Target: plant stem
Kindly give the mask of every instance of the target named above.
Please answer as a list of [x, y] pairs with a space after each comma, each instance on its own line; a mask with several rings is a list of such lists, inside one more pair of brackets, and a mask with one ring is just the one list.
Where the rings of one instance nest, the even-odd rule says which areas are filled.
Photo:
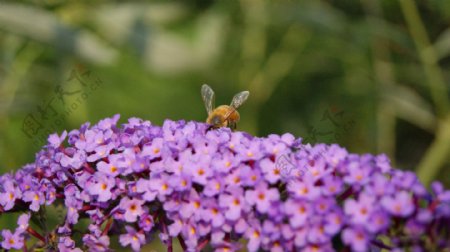
[[436, 108], [438, 120], [444, 118], [442, 122], [438, 124], [438, 129], [436, 133], [434, 141], [429, 148], [417, 168], [417, 172], [418, 176], [425, 185], [428, 185], [438, 172], [440, 167], [445, 163], [447, 155], [450, 153], [450, 117], [448, 114], [448, 95], [445, 81], [441, 70], [438, 64], [438, 59], [435, 51], [429, 40], [425, 27], [422, 21], [415, 3], [413, 0], [399, 0], [401, 7], [413, 39], [416, 45], [425, 73], [433, 102]]
[[403, 14], [405, 18], [412, 37], [417, 48], [421, 62], [422, 62], [429, 87], [432, 99], [436, 107], [437, 114], [441, 117], [445, 116], [448, 110], [448, 101], [446, 84], [441, 70], [438, 64], [438, 58], [434, 48], [431, 44], [424, 25], [421, 19], [419, 12], [415, 3], [413, 0], [399, 0]]
[[417, 170], [417, 175], [425, 185], [429, 184], [439, 171], [439, 168], [447, 161], [448, 155], [450, 152], [450, 114], [446, 119], [438, 124], [438, 128], [435, 137], [435, 139], [425, 154], [425, 155], [419, 164]]

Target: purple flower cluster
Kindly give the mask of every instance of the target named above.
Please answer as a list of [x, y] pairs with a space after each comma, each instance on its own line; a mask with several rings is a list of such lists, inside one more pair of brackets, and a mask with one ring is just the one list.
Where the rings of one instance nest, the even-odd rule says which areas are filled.
[[[392, 168], [386, 155], [358, 155], [349, 153], [337, 145], [319, 144], [312, 146], [288, 134], [257, 138], [243, 132], [231, 132], [227, 127], [214, 130], [204, 123], [166, 120], [162, 128], [133, 117], [119, 128], [117, 115], [112, 118], [104, 119], [92, 127], [87, 123], [77, 130], [50, 135], [46, 147], [37, 154], [35, 163], [27, 165], [13, 174], [5, 174], [0, 177], [0, 213], [21, 212], [16, 230], [3, 230], [1, 247], [5, 249], [22, 249], [33, 240], [45, 244], [54, 243], [57, 251], [110, 251], [110, 238], [117, 235], [120, 244], [138, 251], [157, 234], [172, 252], [172, 239], [177, 238], [185, 251], [198, 251], [209, 249], [216, 251], [235, 251], [246, 245], [247, 251], [364, 251], [384, 249], [392, 251], [436, 251], [450, 248], [450, 192], [437, 182], [432, 184], [432, 191], [428, 192], [413, 173]], [[53, 230], [39, 230], [29, 223], [30, 217], [41, 217], [45, 212], [45, 205], [61, 205], [65, 207], [65, 219]], [[290, 177], [284, 176], [276, 161], [282, 157], [295, 167]], [[80, 231], [81, 225], [77, 225], [81, 219], [89, 219], [89, 225]]]

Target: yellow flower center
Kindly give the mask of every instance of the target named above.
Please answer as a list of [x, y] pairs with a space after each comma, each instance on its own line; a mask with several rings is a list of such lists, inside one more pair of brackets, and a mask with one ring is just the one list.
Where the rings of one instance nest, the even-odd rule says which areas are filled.
[[259, 193], [258, 197], [260, 200], [264, 200], [265, 199], [265, 195], [263, 193]]
[[304, 214], [306, 211], [305, 207], [301, 206], [300, 206], [298, 210], [300, 214]]

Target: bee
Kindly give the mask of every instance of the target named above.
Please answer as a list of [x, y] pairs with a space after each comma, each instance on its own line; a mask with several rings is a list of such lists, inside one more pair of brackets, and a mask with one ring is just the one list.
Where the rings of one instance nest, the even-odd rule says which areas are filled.
[[222, 105], [216, 108], [215, 107], [215, 95], [213, 90], [207, 84], [203, 84], [201, 88], [201, 93], [208, 115], [206, 122], [212, 125], [212, 128], [228, 127], [235, 131], [237, 123], [240, 119], [240, 116], [237, 110], [247, 99], [249, 95], [249, 91], [243, 91], [236, 94], [233, 98], [230, 105]]

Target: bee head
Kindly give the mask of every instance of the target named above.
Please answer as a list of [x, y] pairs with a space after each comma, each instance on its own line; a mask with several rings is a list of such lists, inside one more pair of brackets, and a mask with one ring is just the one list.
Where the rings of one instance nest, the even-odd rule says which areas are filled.
[[217, 115], [215, 116], [211, 119], [211, 124], [215, 126], [221, 126], [223, 123], [223, 121], [221, 117]]

